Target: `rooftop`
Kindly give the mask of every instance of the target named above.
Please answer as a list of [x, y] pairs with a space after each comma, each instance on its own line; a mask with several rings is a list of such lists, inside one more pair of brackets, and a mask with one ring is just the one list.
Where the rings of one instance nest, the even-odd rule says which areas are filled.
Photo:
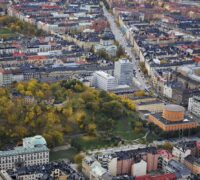
[[114, 77], [107, 73], [103, 71], [96, 71], [95, 73], [100, 76], [106, 79], [114, 79]]
[[165, 106], [164, 109], [168, 111], [175, 111], [173, 112], [182, 111], [180, 112], [185, 111], [185, 108], [181, 106], [174, 104], [169, 104]]
[[0, 151], [0, 157], [10, 156], [14, 156], [19, 155], [32, 153], [43, 152], [49, 151], [48, 146], [47, 148], [47, 144], [45, 140], [42, 136], [37, 135], [37, 136], [25, 138], [23, 140], [23, 146], [20, 146], [16, 147], [13, 149], [5, 151]]
[[174, 160], [170, 160], [168, 164], [168, 167], [172, 169], [176, 174], [177, 178], [183, 178], [183, 176], [187, 175], [186, 176], [191, 174], [191, 172], [186, 166], [181, 163], [178, 162]]
[[59, 162], [53, 162], [43, 165], [37, 165], [25, 167], [19, 168], [15, 170], [8, 170], [7, 173], [14, 179], [18, 177], [18, 176], [34, 174], [40, 174], [42, 175], [42, 179], [47, 180], [48, 180], [52, 179], [51, 175], [54, 170], [58, 169], [62, 171], [62, 172], [68, 176], [67, 180], [83, 180], [85, 179], [82, 174], [76, 171], [72, 168], [70, 164], [63, 161]]
[[186, 115], [184, 120], [182, 121], [177, 121], [173, 122], [169, 121], [162, 117], [162, 113], [156, 113], [151, 115], [157, 119], [157, 120], [166, 125], [170, 125], [183, 124], [188, 124], [195, 123], [195, 122], [191, 116], [188, 116]]

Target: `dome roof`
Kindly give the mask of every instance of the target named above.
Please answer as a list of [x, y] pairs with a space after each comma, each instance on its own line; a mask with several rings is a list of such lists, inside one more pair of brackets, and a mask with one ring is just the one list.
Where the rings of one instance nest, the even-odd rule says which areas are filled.
[[37, 135], [33, 137], [32, 140], [32, 145], [35, 146], [40, 146], [47, 145], [46, 141], [41, 135]]
[[168, 104], [170, 105], [166, 105], [164, 109], [168, 111], [181, 112], [185, 111], [185, 108], [181, 106], [174, 104]]

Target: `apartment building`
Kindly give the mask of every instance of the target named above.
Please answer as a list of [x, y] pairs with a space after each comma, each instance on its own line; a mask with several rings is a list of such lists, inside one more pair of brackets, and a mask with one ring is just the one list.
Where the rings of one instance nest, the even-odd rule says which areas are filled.
[[194, 96], [190, 98], [189, 99], [188, 110], [193, 114], [197, 116], [198, 117], [200, 117], [200, 96]]
[[37, 136], [24, 138], [23, 141], [23, 145], [21, 146], [15, 147], [14, 149], [5, 151], [0, 151], [0, 170], [4, 170], [11, 169], [23, 166], [27, 166], [36, 165], [45, 164], [49, 162], [49, 149], [47, 148], [47, 144], [45, 139], [42, 136], [38, 135]]

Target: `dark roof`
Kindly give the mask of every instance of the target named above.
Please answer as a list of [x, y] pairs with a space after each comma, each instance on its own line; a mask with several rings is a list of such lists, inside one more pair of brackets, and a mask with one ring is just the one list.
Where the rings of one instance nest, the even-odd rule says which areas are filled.
[[49, 179], [51, 175], [52, 171], [56, 170], [54, 169], [59, 169], [67, 175], [68, 175], [68, 178], [66, 179], [73, 180], [83, 180], [85, 179], [82, 174], [78, 172], [73, 169], [72, 169], [71, 165], [63, 161], [59, 162], [52, 162], [47, 164], [39, 165], [30, 166], [19, 168], [15, 170], [8, 170], [7, 173], [14, 179], [18, 176], [22, 175], [31, 174], [36, 174], [40, 173], [43, 174], [42, 180], [43, 179]]

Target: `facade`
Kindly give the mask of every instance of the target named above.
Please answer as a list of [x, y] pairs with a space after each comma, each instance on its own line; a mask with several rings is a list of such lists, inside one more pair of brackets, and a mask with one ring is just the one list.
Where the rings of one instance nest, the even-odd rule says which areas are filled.
[[189, 179], [187, 180], [191, 179], [191, 172], [192, 174], [191, 170], [189, 170], [186, 166], [181, 163], [178, 162], [174, 160], [170, 160], [168, 164], [165, 168], [166, 169], [164, 169], [166, 173], [175, 173], [176, 175], [176, 179], [179, 180], [184, 180], [182, 179], [186, 180]]
[[165, 150], [161, 150], [163, 149], [159, 150], [158, 151], [159, 156], [160, 155], [158, 159], [158, 168], [160, 169], [164, 169], [167, 165], [169, 161], [174, 157], [172, 155], [169, 151]]
[[191, 154], [191, 150], [189, 149], [181, 149], [177, 147], [174, 146], [173, 149], [172, 153], [175, 158], [181, 162], [183, 162], [185, 157]]
[[180, 142], [174, 145], [173, 147], [172, 154], [174, 158], [180, 162], [183, 162], [185, 157], [187, 157], [189, 155], [193, 155], [195, 156], [197, 152], [197, 146], [198, 142], [194, 141], [187, 141], [189, 142], [184, 141], [182, 142]]
[[0, 86], [5, 86], [10, 85], [13, 81], [13, 75], [11, 71], [7, 70], [5, 71], [1, 71], [0, 74]]
[[142, 161], [133, 164], [132, 167], [132, 176], [142, 176], [146, 175], [147, 169], [147, 162], [144, 161], [144, 160], [140, 160]]
[[177, 179], [175, 173], [169, 173], [165, 174], [153, 175], [148, 175], [136, 177], [135, 180], [176, 180]]
[[[127, 174], [128, 175], [133, 175], [133, 173], [140, 173], [144, 175], [148, 172], [152, 171], [153, 170], [157, 170], [159, 154], [157, 154], [157, 152], [156, 148], [152, 147], [153, 148], [144, 148], [139, 150], [137, 149], [128, 151], [116, 152], [116, 155], [109, 161], [108, 166], [108, 172], [113, 176], [118, 176]], [[138, 169], [139, 166], [141, 166], [146, 169], [141, 170], [141, 172], [136, 171], [135, 169]], [[145, 163], [142, 162], [144, 161]], [[140, 163], [141, 161], [141, 165]]]
[[91, 180], [100, 180], [98, 179], [105, 180], [109, 180], [111, 179], [111, 175], [108, 173], [106, 169], [102, 167], [100, 163], [93, 158], [88, 156], [82, 161], [82, 170], [83, 174]]
[[200, 173], [200, 159], [194, 156], [190, 155], [189, 154], [186, 158], [185, 156], [184, 162], [185, 166], [192, 171], [193, 174], [199, 175]]
[[85, 179], [82, 174], [76, 171], [71, 165], [66, 162], [62, 161], [58, 162], [51, 162], [46, 164], [29, 166], [27, 167], [22, 167], [14, 169], [5, 170], [1, 170], [0, 173], [0, 179], [7, 180], [15, 179], [18, 180], [29, 180], [54, 179], [67, 180], [65, 179], [72, 180], [85, 180]]
[[[88, 179], [93, 180], [104, 180], [125, 179], [129, 179], [154, 180], [158, 179], [161, 180], [167, 180], [165, 179], [173, 180], [177, 179], [175, 171], [171, 172], [173, 169], [170, 171], [166, 171], [166, 173], [152, 175], [147, 173], [155, 172], [159, 172], [156, 170], [165, 170], [165, 168], [172, 159], [172, 154], [167, 151], [163, 150], [159, 150], [155, 147], [148, 147], [142, 146], [137, 149], [130, 149], [110, 152], [110, 151], [93, 155], [91, 156], [87, 156], [83, 159], [82, 164], [82, 171]], [[159, 168], [159, 159], [161, 157], [167, 161], [165, 166]]]
[[171, 99], [173, 95], [173, 91], [171, 86], [167, 84], [165, 84], [163, 88], [163, 95], [168, 98]]
[[183, 107], [182, 106], [170, 104], [165, 106], [162, 113], [158, 113], [149, 115], [148, 121], [151, 123], [153, 123], [158, 126], [164, 131], [168, 132], [170, 131], [174, 131], [188, 129], [196, 128], [198, 126], [196, 122], [190, 117], [189, 116], [185, 116], [185, 111]]
[[198, 175], [200, 174], [200, 161], [199, 157], [200, 149], [200, 142], [198, 141], [193, 141], [189, 142], [187, 142], [186, 145], [188, 145], [188, 143], [189, 143], [190, 146], [187, 148], [191, 150], [191, 153], [187, 156], [184, 158], [183, 162], [186, 166], [188, 168], [192, 171], [193, 174]]
[[3, 180], [12, 180], [12, 179], [9, 175], [5, 170], [1, 170], [0, 173], [0, 179]]
[[193, 114], [197, 116], [198, 117], [200, 117], [200, 96], [196, 96], [189, 98], [188, 110]]
[[4, 151], [0, 151], [0, 170], [4, 170], [11, 169], [23, 166], [27, 166], [36, 165], [45, 164], [49, 162], [49, 149], [47, 148], [47, 144], [45, 140], [42, 136], [38, 135], [37, 136], [25, 138], [23, 140], [23, 146], [16, 147], [12, 150]]
[[120, 59], [119, 61], [115, 62], [114, 73], [114, 75], [116, 79], [118, 84], [121, 85], [130, 85], [132, 84], [133, 72], [133, 64], [127, 59]]
[[117, 83], [115, 77], [112, 76], [102, 71], [97, 71], [93, 74], [92, 83], [91, 81], [92, 86], [93, 86], [97, 88], [107, 91], [109, 91], [115, 89], [117, 87]]
[[112, 38], [111, 39], [109, 35], [103, 35], [105, 36], [100, 39], [100, 43], [95, 45], [94, 50], [96, 53], [101, 51], [105, 51], [110, 57], [112, 57], [116, 56], [117, 51], [117, 47], [114, 43], [114, 40]]

